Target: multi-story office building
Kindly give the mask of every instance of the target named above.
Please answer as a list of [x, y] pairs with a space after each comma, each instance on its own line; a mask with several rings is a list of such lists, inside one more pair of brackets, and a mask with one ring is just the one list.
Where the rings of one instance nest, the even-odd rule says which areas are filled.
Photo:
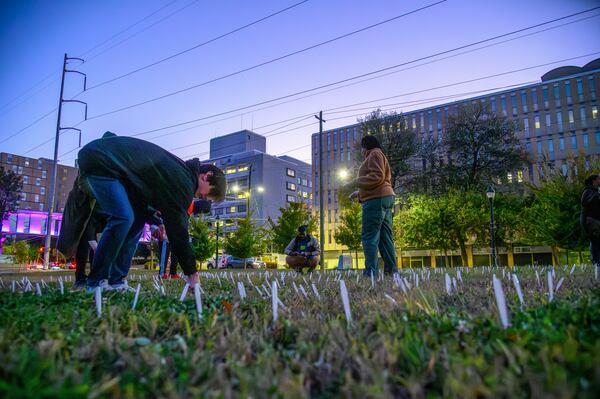
[[[566, 159], [583, 154], [587, 157], [600, 155], [600, 126], [598, 112], [597, 94], [600, 77], [600, 58], [581, 67], [567, 66], [554, 69], [543, 75], [538, 83], [426, 108], [404, 112], [406, 127], [415, 130], [421, 140], [443, 140], [448, 116], [456, 112], [460, 105], [482, 103], [488, 106], [491, 112], [507, 117], [517, 123], [519, 136], [524, 148], [530, 153], [532, 162], [522, 170], [517, 170], [507, 176], [507, 182], [538, 181], [544, 169], [539, 163], [543, 154], [550, 167], [559, 168], [565, 175], [570, 167]], [[356, 149], [362, 135], [359, 123], [325, 131], [323, 135], [323, 195], [325, 215], [325, 249], [338, 251], [344, 248], [335, 243], [333, 235], [339, 219], [340, 209], [336, 191], [342, 183], [337, 172], [343, 169], [353, 170]], [[314, 185], [315, 209], [319, 209], [319, 142], [317, 133], [312, 135], [312, 174]]]
[[287, 156], [274, 156], [266, 154], [266, 138], [248, 130], [243, 130], [238, 132], [215, 138], [210, 141], [210, 158], [203, 163], [212, 163], [225, 171], [228, 187], [226, 200], [212, 207], [212, 217], [219, 217], [221, 225], [227, 230], [235, 227], [237, 219], [246, 217], [249, 211], [253, 218], [264, 224], [269, 217], [277, 221], [280, 213], [278, 208], [285, 207], [286, 203], [297, 202], [303, 203], [309, 208], [312, 203], [312, 185], [310, 165], [294, 158]]
[[[0, 165], [6, 170], [11, 170], [21, 176], [23, 180], [23, 188], [18, 207], [19, 210], [48, 211], [48, 197], [50, 193], [50, 184], [52, 169], [52, 160], [43, 158], [37, 159], [2, 152], [0, 155]], [[72, 188], [73, 184], [78, 172], [77, 168], [58, 164], [57, 167], [57, 173], [54, 209], [57, 212], [63, 212], [68, 194]]]

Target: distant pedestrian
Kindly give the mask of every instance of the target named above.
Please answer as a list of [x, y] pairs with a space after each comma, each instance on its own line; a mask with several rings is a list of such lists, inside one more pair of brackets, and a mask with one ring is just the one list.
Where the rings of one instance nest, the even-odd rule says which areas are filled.
[[392, 213], [395, 195], [391, 182], [391, 171], [388, 160], [382, 150], [379, 142], [372, 134], [362, 137], [361, 144], [361, 150], [364, 160], [359, 168], [358, 177], [347, 185], [359, 189], [351, 194], [350, 198], [359, 200], [362, 204], [362, 242], [365, 259], [364, 276], [372, 275], [377, 276], [378, 272], [378, 259], [377, 252], [379, 251], [384, 262], [384, 272], [390, 274], [397, 273], [397, 263], [392, 231]]
[[302, 274], [304, 268], [308, 268], [309, 273], [313, 271], [319, 263], [319, 259], [320, 249], [317, 240], [312, 236], [307, 233], [307, 226], [300, 226], [298, 229], [297, 236], [292, 239], [284, 251], [287, 256], [286, 259], [286, 264], [291, 268]]
[[581, 207], [580, 222], [583, 230], [586, 234], [590, 242], [590, 253], [592, 264], [600, 265], [600, 192], [598, 191], [600, 186], [600, 175], [594, 174], [587, 177], [585, 181], [585, 187], [582, 194], [581, 201]]

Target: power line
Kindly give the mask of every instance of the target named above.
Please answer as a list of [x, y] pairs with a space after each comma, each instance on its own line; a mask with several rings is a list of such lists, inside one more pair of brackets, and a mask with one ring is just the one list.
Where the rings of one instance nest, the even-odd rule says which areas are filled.
[[21, 133], [45, 118], [54, 113], [57, 109], [56, 106], [55, 108], [43, 115], [38, 118], [32, 122], [28, 125], [16, 132], [10, 135], [1, 141], [0, 140], [0, 144], [1, 144]]
[[[104, 44], [123, 33], [154, 15], [163, 9], [176, 2], [178, 0], [174, 0], [148, 15], [114, 35], [107, 39], [97, 44], [91, 48], [85, 51], [82, 55], [84, 55], [90, 52], [100, 46]], [[27, 93], [34, 89], [47, 80], [54, 76], [56, 72], [60, 72], [60, 68], [58, 68], [26, 90], [16, 97], [11, 100], [0, 107], [0, 109], [3, 109], [10, 104], [17, 100], [23, 96]], [[54, 78], [48, 85], [44, 86], [41, 90], [47, 87], [51, 84], [55, 82], [59, 78]], [[22, 103], [27, 100], [22, 100], [18, 105]], [[7, 113], [6, 111], [1, 114]], [[39, 91], [35, 93], [36, 95]], [[27, 97], [30, 98], [31, 96]]]
[[176, 95], [219, 81], [231, 77], [250, 71], [264, 66], [290, 57], [319, 47], [356, 34], [385, 24], [426, 9], [447, 1], [448, 0], [441, 0], [437, 2], [385, 20], [342, 35], [304, 48], [254, 65], [222, 76], [163, 95], [147, 100], [90, 117], [88, 120], [92, 120], [143, 105]]
[[[419, 62], [439, 56], [495, 40], [504, 37], [545, 25], [577, 15], [598, 9], [599, 7], [595, 7], [584, 11], [557, 18], [544, 22], [485, 39], [473, 42], [429, 55], [425, 56], [409, 61], [379, 69], [369, 72], [311, 88], [256, 103], [207, 116], [157, 129], [154, 131], [162, 130], [216, 117], [244, 110], [271, 103], [303, 94], [326, 88], [376, 74]], [[137, 106], [143, 103], [127, 107], [125, 107], [89, 118], [88, 120], [97, 118], [104, 116]], [[149, 100], [144, 103], [150, 102], [155, 100]]]
[[259, 19], [234, 29], [228, 32], [215, 37], [191, 47], [156, 61], [123, 74], [107, 80], [95, 85], [91, 86], [88, 91], [102, 86], [116, 81], [152, 67], [182, 55], [199, 48], [223, 38], [250, 27], [287, 11], [309, 1], [310, 0], [304, 0], [263, 17]]

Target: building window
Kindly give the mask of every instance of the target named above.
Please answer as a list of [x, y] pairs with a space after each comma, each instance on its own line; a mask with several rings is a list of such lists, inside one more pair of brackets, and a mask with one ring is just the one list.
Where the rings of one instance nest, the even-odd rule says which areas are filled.
[[563, 129], [562, 111], [558, 111], [556, 114], [557, 125], [558, 131], [562, 131]]
[[26, 167], [29, 167], [30, 166], [30, 162], [29, 158], [25, 158], [24, 163]]
[[495, 97], [493, 97], [490, 99], [491, 109], [492, 113], [496, 113], [496, 101]]
[[39, 203], [40, 198], [38, 194], [37, 193], [34, 197], [34, 201], [35, 203]]
[[36, 186], [40, 186], [41, 184], [41, 180], [40, 178], [36, 178], [35, 184]]
[[[44, 209], [44, 205], [43, 203], [39, 203], [39, 211], [43, 211]], [[45, 226], [44, 229], [42, 231], [43, 235], [45, 232]]]
[[567, 99], [567, 103], [570, 104], [572, 103], [571, 88], [570, 81], [566, 81], [565, 84], [565, 91]]
[[524, 128], [524, 132], [525, 132], [527, 136], [529, 132], [529, 121], [527, 117], [526, 116], [523, 120]]
[[586, 108], [582, 107], [580, 109], [580, 118], [582, 126], [586, 127], [586, 118], [585, 109]]
[[596, 146], [600, 146], [600, 131], [596, 131], [598, 132], [595, 132], [595, 136]]
[[524, 171], [521, 170], [517, 171], [517, 181], [518, 183], [522, 183], [523, 181], [523, 172]]
[[296, 202], [296, 197], [292, 195], [287, 195], [286, 198], [287, 202], [292, 203], [292, 202]]
[[539, 115], [535, 115], [534, 121], [535, 125], [535, 129], [538, 130], [539, 130], [541, 126], [540, 122], [540, 118]]
[[592, 107], [592, 119], [597, 119], [598, 112], [597, 107], [598, 106], [594, 105]]
[[29, 184], [29, 176], [26, 175], [22, 177], [23, 184]]
[[538, 156], [542, 154], [542, 141], [538, 141], [536, 142], [537, 146], [537, 152]]
[[538, 109], [538, 100], [537, 91], [536, 89], [532, 89], [532, 99], [534, 111], [537, 111]]
[[574, 115], [573, 110], [568, 110], [568, 120], [570, 125], [574, 124]]
[[560, 106], [560, 91], [558, 83], [555, 83], [553, 86], [553, 93], [555, 101], [555, 106]]
[[332, 237], [331, 230], [328, 230], [328, 243], [331, 244], [332, 244]]
[[564, 151], [565, 149], [565, 145], [564, 136], [561, 134], [559, 137], [559, 151]]
[[287, 176], [294, 177], [296, 177], [296, 173], [295, 170], [288, 168], [286, 168], [286, 172]]
[[550, 138], [547, 140], [548, 150], [549, 154], [553, 154], [554, 152], [553, 140], [554, 139]]
[[577, 149], [577, 139], [575, 134], [572, 134], [571, 137], [571, 145], [572, 149]]
[[42, 186], [40, 189], [40, 193], [41, 195], [45, 195], [45, 192], [46, 188]]
[[549, 105], [548, 93], [548, 89], [547, 86], [543, 86], [543, 95], [544, 107], [547, 109]]
[[17, 168], [17, 172], [18, 174], [22, 174], [23, 172], [23, 168], [22, 166], [18, 166]]
[[289, 190], [295, 191], [296, 189], [296, 185], [295, 183], [287, 182], [286, 183], [286, 188]]
[[26, 201], [27, 200], [27, 196], [26, 193], [22, 192], [20, 196], [20, 200], [22, 201]]
[[37, 163], [37, 167], [38, 169], [42, 169], [43, 165], [43, 163], [41, 159], [38, 159]]
[[522, 91], [521, 94], [521, 99], [523, 112], [528, 112], [527, 101], [527, 95], [526, 91]]
[[576, 83], [577, 85], [577, 89], [578, 99], [580, 102], [583, 101], [583, 84], [581, 79], [577, 79]]
[[594, 101], [596, 99], [596, 95], [595, 80], [593, 76], [591, 76], [589, 77], [590, 93], [591, 97]]
[[515, 93], [511, 93], [511, 100], [512, 112], [513, 116], [517, 115], [517, 110], [516, 95]]
[[528, 140], [526, 140], [525, 144], [526, 150], [527, 152], [531, 152], [531, 143], [528, 138]]
[[240, 212], [246, 212], [247, 210], [247, 206], [246, 204], [242, 204], [237, 206], [237, 211]]
[[507, 108], [506, 99], [504, 95], [502, 96], [501, 97], [501, 107], [503, 115], [506, 116], [507, 114]]
[[42, 178], [45, 178], [43, 179], [47, 178], [47, 172], [48, 171], [44, 170], [42, 172]]
[[545, 116], [545, 120], [548, 133], [552, 132], [551, 131], [551, 115], [548, 113], [546, 113]]
[[243, 164], [245, 165], [240, 165], [237, 170], [239, 171], [237, 172], [242, 172], [250, 170], [249, 169], [249, 165], [247, 164]]
[[563, 176], [567, 176], [568, 172], [568, 168], [567, 164], [563, 163], [561, 166], [561, 169]]
[[228, 214], [235, 213], [236, 213], [237, 206], [236, 208], [236, 206], [232, 206], [227, 208], [227, 212]]
[[509, 172], [508, 174], [507, 172], [507, 182], [509, 183], [513, 183], [513, 174]]
[[588, 133], [583, 133], [582, 136], [582, 140], [583, 148], [589, 148], [589, 137]]
[[10, 163], [8, 164], [12, 163], [13, 159], [13, 155], [11, 154], [7, 154], [7, 163]]

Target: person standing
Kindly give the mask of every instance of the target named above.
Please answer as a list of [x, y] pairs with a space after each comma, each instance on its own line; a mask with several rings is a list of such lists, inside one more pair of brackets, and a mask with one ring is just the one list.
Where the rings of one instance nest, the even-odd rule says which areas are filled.
[[348, 184], [348, 186], [359, 189], [350, 194], [350, 199], [357, 199], [362, 205], [362, 242], [365, 259], [365, 268], [363, 273], [365, 276], [378, 275], [378, 250], [384, 262], [384, 272], [388, 274], [397, 273], [397, 263], [392, 231], [392, 213], [395, 195], [391, 182], [391, 171], [388, 160], [382, 150], [378, 139], [370, 134], [361, 139], [361, 150], [364, 160], [360, 166], [357, 178]]
[[585, 181], [585, 187], [582, 194], [581, 201], [581, 208], [580, 221], [582, 229], [586, 234], [590, 242], [590, 253], [592, 264], [600, 265], [600, 192], [598, 191], [600, 186], [600, 175], [595, 174], [587, 177]]
[[[108, 279], [108, 285], [115, 289], [127, 288], [126, 278], [131, 262], [145, 223], [147, 209], [151, 207], [161, 211], [167, 233], [171, 238], [172, 250], [177, 256], [190, 286], [194, 286], [198, 281], [195, 258], [188, 237], [188, 210], [196, 197], [220, 202], [225, 197], [226, 183], [223, 171], [213, 165], [202, 165], [198, 159], [184, 161], [153, 143], [131, 137], [113, 136], [94, 140], [83, 147], [78, 154], [78, 162], [80, 169], [80, 189], [88, 196], [90, 205], [81, 207], [82, 211], [88, 208], [90, 213], [97, 205], [107, 221], [96, 250], [91, 271], [87, 279], [87, 290], [91, 291]], [[80, 218], [87, 222], [90, 216]]]

